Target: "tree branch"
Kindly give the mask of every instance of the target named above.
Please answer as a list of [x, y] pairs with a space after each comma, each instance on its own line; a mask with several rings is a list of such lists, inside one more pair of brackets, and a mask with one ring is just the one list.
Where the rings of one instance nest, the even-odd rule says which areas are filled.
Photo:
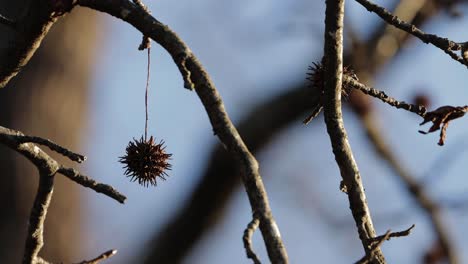
[[[354, 159], [344, 126], [342, 117], [341, 100], [342, 79], [343, 65], [342, 59], [343, 53], [343, 29], [344, 7], [344, 0], [326, 0], [324, 57], [325, 77], [324, 106], [325, 120], [336, 161], [339, 167], [343, 181], [347, 188], [350, 205], [360, 238], [366, 254], [370, 254], [372, 249], [369, 243], [369, 239], [375, 236], [375, 232], [366, 199], [364, 190], [357, 165]], [[385, 259], [380, 249], [376, 249], [376, 253], [375, 263], [385, 263]]]
[[254, 218], [260, 219], [260, 227], [271, 263], [288, 263], [287, 253], [282, 241], [280, 233], [269, 206], [268, 197], [258, 170], [258, 163], [246, 146], [226, 113], [222, 99], [204, 68], [184, 42], [168, 27], [164, 25], [138, 6], [127, 0], [78, 0], [77, 4], [110, 14], [127, 22], [133, 26], [146, 36], [150, 37], [169, 52], [184, 78], [184, 86], [188, 89], [195, 89], [207, 112], [214, 131], [229, 152], [240, 162], [242, 179], [248, 195]]
[[424, 118], [427, 112], [426, 108], [421, 105], [416, 105], [404, 102], [405, 101], [399, 101], [389, 96], [384, 92], [371, 87], [365, 85], [361, 83], [353, 78], [343, 74], [343, 83], [348, 85], [355, 89], [359, 90], [364, 93], [371, 96], [381, 100], [381, 101], [390, 105], [398, 109], [403, 109], [416, 114]]
[[418, 28], [414, 25], [401, 20], [396, 16], [395, 16], [384, 8], [377, 5], [367, 0], [355, 0], [363, 6], [369, 11], [375, 13], [385, 21], [390, 24], [418, 38], [425, 43], [429, 43], [437, 47], [443, 51], [451, 57], [451, 58], [468, 67], [468, 62], [461, 57], [454, 53], [453, 51], [458, 51], [462, 49], [462, 45], [461, 45], [446, 38], [442, 38], [436, 35], [432, 34], [428, 34], [424, 32]]

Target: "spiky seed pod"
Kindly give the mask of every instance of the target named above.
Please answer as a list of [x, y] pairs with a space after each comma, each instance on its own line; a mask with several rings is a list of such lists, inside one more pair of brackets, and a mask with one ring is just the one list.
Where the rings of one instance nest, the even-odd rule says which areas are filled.
[[[307, 73], [308, 77], [307, 78], [310, 82], [309, 86], [315, 89], [319, 92], [322, 97], [324, 93], [324, 68], [322, 64], [313, 62], [311, 66], [309, 66], [309, 72]], [[346, 98], [350, 93], [353, 87], [346, 82], [343, 81], [342, 88], [342, 95]], [[343, 67], [343, 75], [353, 78], [353, 79], [358, 80], [357, 75], [348, 67]]]
[[168, 175], [165, 170], [171, 170], [171, 165], [168, 161], [172, 155], [165, 152], [164, 141], [161, 140], [159, 144], [155, 144], [153, 136], [151, 136], [149, 140], [145, 140], [142, 136], [140, 140], [130, 141], [126, 149], [126, 156], [120, 157], [119, 162], [124, 164], [125, 174], [128, 177], [133, 181], [138, 181], [139, 184], [146, 187], [150, 185], [156, 185], [158, 176], [165, 181]]
[[[323, 103], [324, 89], [325, 91], [324, 84], [324, 74], [325, 70], [322, 64], [313, 62], [311, 66], [309, 66], [309, 72], [307, 73], [308, 77], [307, 78], [310, 82], [309, 87], [315, 90], [318, 95], [319, 100], [317, 105], [312, 106], [312, 112], [302, 123], [307, 124], [313, 120], [323, 109]], [[353, 87], [347, 82], [343, 81], [342, 86], [342, 96], [347, 99]], [[343, 71], [343, 75], [350, 77], [358, 81], [357, 75], [350, 69], [344, 66]]]

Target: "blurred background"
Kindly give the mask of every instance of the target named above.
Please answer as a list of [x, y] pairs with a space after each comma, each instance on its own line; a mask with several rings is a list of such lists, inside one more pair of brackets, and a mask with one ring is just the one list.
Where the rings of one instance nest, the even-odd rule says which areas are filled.
[[[206, 114], [196, 94], [183, 88], [182, 78], [170, 56], [154, 42], [151, 52], [151, 69], [149, 133], [158, 140], [162, 138], [173, 155], [171, 176], [156, 187], [145, 188], [128, 180], [118, 160], [130, 140], [140, 137], [144, 131], [144, 91], [146, 80], [146, 53], [136, 50], [142, 37], [134, 28], [112, 17], [77, 7], [53, 28], [38, 52], [22, 73], [0, 92], [0, 125], [52, 140], [88, 156], [88, 161], [76, 168], [98, 181], [112, 185], [129, 198], [124, 205], [59, 177], [47, 222], [44, 248], [40, 255], [53, 262], [77, 262], [94, 257], [111, 248], [120, 251], [108, 263], [248, 263], [242, 243], [242, 234], [251, 217], [251, 210], [234, 163], [219, 146]], [[172, 28], [186, 42], [208, 71], [222, 96], [227, 110], [248, 145], [256, 154], [275, 218], [279, 226], [292, 263], [353, 263], [362, 257], [363, 253], [345, 194], [339, 191], [340, 175], [332, 153], [322, 114], [305, 127], [301, 122], [310, 112], [316, 97], [305, 81], [308, 66], [321, 60], [323, 53], [323, 27], [325, 4], [321, 1], [268, 1], [161, 0], [146, 2], [155, 17]], [[389, 228], [396, 232], [417, 224], [411, 235], [385, 242], [382, 248], [389, 263], [440, 263], [457, 258], [460, 264], [468, 261], [467, 221], [468, 189], [466, 166], [468, 159], [468, 122], [464, 119], [455, 120], [450, 125], [445, 146], [438, 146], [438, 132], [425, 136], [418, 133], [421, 118], [411, 113], [396, 109], [356, 92], [350, 96], [345, 106], [344, 120], [351, 144], [362, 175], [369, 205], [377, 232], [383, 235]], [[439, 50], [384, 24], [376, 15], [368, 12], [354, 1], [347, 1], [345, 20], [345, 64], [353, 68], [362, 82], [376, 87], [399, 100], [426, 103], [430, 110], [445, 105], [467, 105], [468, 93], [466, 68]], [[31, 163], [0, 145], [0, 170], [4, 176], [0, 188], [0, 263], [18, 263], [21, 259], [28, 217], [37, 184], [36, 172]], [[375, 1], [426, 31], [464, 43], [468, 24], [466, 0], [402, 0], [398, 1]], [[1, 0], [0, 12], [13, 17], [21, 13], [26, 1], [13, 2]], [[253, 242], [256, 252], [264, 263], [268, 260], [260, 233], [256, 231]], [[1, 25], [2, 50], [15, 33]]]

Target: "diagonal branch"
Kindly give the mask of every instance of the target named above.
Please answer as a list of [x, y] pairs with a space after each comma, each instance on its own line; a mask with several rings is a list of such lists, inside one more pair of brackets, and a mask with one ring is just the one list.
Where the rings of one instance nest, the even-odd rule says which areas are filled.
[[[326, 0], [325, 27], [325, 39], [324, 56], [325, 77], [324, 106], [325, 120], [336, 161], [339, 167], [342, 178], [344, 183], [347, 188], [350, 205], [362, 244], [367, 255], [371, 253], [371, 247], [369, 240], [377, 234], [374, 229], [368, 206], [367, 207], [366, 197], [357, 165], [354, 159], [344, 126], [342, 115], [341, 102], [342, 79], [343, 65], [343, 29], [344, 7], [344, 0]], [[373, 263], [386, 263], [383, 255], [379, 248], [375, 253], [376, 257]]]
[[127, 22], [132, 25], [142, 33], [160, 44], [172, 57], [179, 69], [184, 80], [184, 86], [188, 89], [195, 89], [205, 108], [208, 115], [214, 131], [226, 148], [240, 163], [242, 179], [252, 208], [253, 218], [260, 219], [260, 227], [271, 263], [288, 263], [288, 256], [280, 234], [269, 205], [268, 197], [258, 170], [258, 163], [241, 138], [237, 130], [232, 123], [225, 109], [222, 99], [204, 68], [188, 47], [168, 26], [164, 25], [138, 6], [127, 0], [78, 0], [77, 4], [110, 14]]
[[359, 3], [365, 7], [368, 11], [376, 13], [380, 17], [388, 23], [418, 38], [425, 43], [429, 43], [437, 47], [443, 51], [451, 57], [451, 58], [468, 67], [468, 63], [464, 59], [453, 52], [453, 51], [457, 51], [462, 49], [462, 44], [454, 42], [446, 38], [443, 38], [433, 34], [428, 34], [424, 32], [420, 29], [414, 25], [407, 22], [401, 20], [396, 16], [391, 13], [384, 8], [377, 5], [367, 0], [355, 0]]

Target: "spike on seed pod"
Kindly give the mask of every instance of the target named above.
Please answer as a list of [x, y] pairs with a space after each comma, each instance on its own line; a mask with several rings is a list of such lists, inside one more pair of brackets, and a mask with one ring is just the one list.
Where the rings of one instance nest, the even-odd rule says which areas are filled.
[[165, 150], [164, 141], [161, 140], [159, 144], [156, 144], [152, 135], [149, 140], [145, 140], [142, 136], [139, 140], [130, 141], [126, 149], [126, 154], [122, 157], [120, 157], [119, 162], [124, 164], [125, 174], [128, 177], [133, 181], [138, 181], [139, 184], [147, 187], [150, 185], [156, 186], [158, 177], [165, 181], [168, 175], [166, 171], [171, 169], [171, 164], [168, 163], [172, 154], [167, 154]]

